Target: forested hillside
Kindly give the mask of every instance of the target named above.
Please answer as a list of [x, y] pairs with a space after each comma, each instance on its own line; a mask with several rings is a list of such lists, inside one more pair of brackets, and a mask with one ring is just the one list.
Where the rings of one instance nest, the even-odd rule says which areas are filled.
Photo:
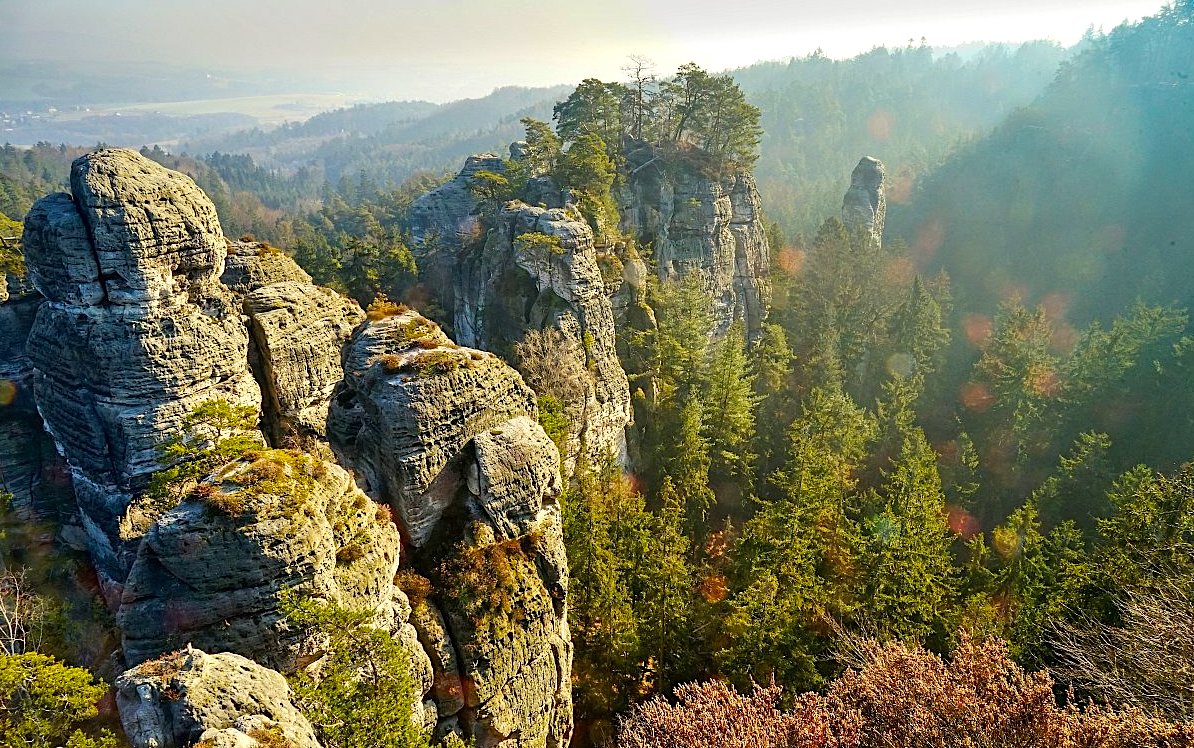
[[[938, 56], [922, 45], [834, 62], [820, 55], [717, 75], [690, 63], [664, 74], [638, 59], [627, 81], [587, 79], [570, 89], [501, 89], [487, 98], [434, 107], [416, 101], [342, 110], [294, 126], [191, 146], [202, 158], [145, 147], [141, 155], [195, 178], [184, 190], [207, 218], [202, 284], [168, 271], [147, 275], [162, 287], [130, 293], [144, 313], [211, 323], [200, 293], [215, 293], [234, 343], [201, 350], [235, 359], [246, 406], [211, 400], [186, 414], [153, 463], [153, 429], [134, 423], [147, 448], [98, 452], [68, 428], [54, 433], [100, 474], [117, 454], [140, 460], [120, 502], [95, 501], [120, 544], [179, 531], [167, 505], [121, 514], [141, 501], [186, 503], [212, 538], [242, 538], [250, 502], [310, 501], [315, 479], [340, 486], [345, 519], [304, 508], [299, 523], [328, 521], [329, 552], [285, 569], [298, 580], [323, 563], [335, 584], [354, 585], [396, 624], [378, 639], [421, 656], [416, 686], [388, 675], [403, 747], [466, 733], [486, 748], [536, 732], [525, 744], [683, 748], [1178, 747], [1194, 745], [1194, 343], [1190, 314], [1194, 229], [1187, 192], [1194, 156], [1194, 5], [1184, 2], [1067, 51], [1045, 43]], [[55, 294], [44, 310], [93, 304], [56, 322], [65, 330], [102, 318], [121, 331], [141, 319], [91, 295], [113, 277], [79, 277], [48, 248], [87, 249], [82, 219], [73, 217], [85, 182], [29, 211], [32, 199], [63, 187], [75, 147], [0, 150], [0, 235], [28, 213], [31, 278]], [[287, 675], [324, 746], [350, 745], [379, 706], [267, 649], [250, 653]], [[336, 636], [332, 611], [293, 609], [266, 583], [236, 613], [255, 625], [320, 624], [341, 682], [357, 684], [367, 612]], [[138, 547], [118, 626], [152, 628], [159, 585], [193, 606], [192, 588], [143, 562], [151, 552], [206, 579], [186, 539]], [[35, 342], [73, 366], [85, 367], [50, 328], [17, 248], [6, 246], [0, 261]], [[25, 409], [23, 427], [60, 407], [60, 425], [88, 418], [88, 404], [63, 396]], [[88, 580], [46, 580], [20, 558], [44, 597], [64, 586], [88, 601]], [[128, 350], [169, 348], [174, 322], [155, 338], [133, 325]], [[185, 374], [218, 392], [229, 383], [172, 359], [165, 383]], [[246, 536], [271, 553], [294, 538], [267, 527]], [[26, 365], [20, 339], [21, 377], [45, 383], [48, 353]], [[100, 655], [77, 652], [52, 631], [54, 651], [94, 668]], [[227, 620], [187, 627], [223, 647]], [[111, 551], [98, 554], [109, 587], [122, 574]], [[253, 440], [224, 455], [226, 432], [250, 431]], [[135, 152], [100, 155], [156, 174]], [[284, 265], [286, 279], [247, 288]], [[235, 429], [210, 413], [240, 413]], [[410, 724], [410, 699], [427, 729]], [[162, 681], [152, 661], [141, 676]]]
[[912, 184], [935, 167], [960, 144], [984, 134], [1016, 108], [1030, 103], [1054, 77], [1061, 62], [1073, 53], [1053, 43], [1033, 42], [1018, 46], [988, 45], [962, 53], [930, 48], [922, 43], [895, 49], [878, 48], [848, 60], [833, 60], [818, 54], [781, 63], [763, 63], [731, 72], [753, 105], [760, 107], [764, 132], [756, 174], [768, 213], [788, 235], [811, 237], [824, 216], [834, 211], [840, 196], [840, 181], [863, 153], [878, 157], [892, 168], [889, 200], [897, 204], [908, 200]]

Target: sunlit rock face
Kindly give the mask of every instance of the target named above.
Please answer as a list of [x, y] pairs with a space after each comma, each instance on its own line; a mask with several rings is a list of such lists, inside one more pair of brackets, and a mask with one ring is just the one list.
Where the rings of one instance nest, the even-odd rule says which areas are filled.
[[653, 147], [644, 145], [626, 155], [630, 176], [618, 197], [623, 230], [638, 237], [640, 244], [651, 245], [660, 280], [673, 280], [696, 274], [701, 278], [713, 303], [718, 330], [725, 330], [735, 320], [743, 321], [750, 336], [757, 332], [762, 323], [769, 294], [769, 250], [758, 191], [753, 176], [745, 171], [715, 176], [697, 168], [668, 163]]
[[860, 234], [875, 246], [882, 245], [886, 208], [886, 169], [882, 162], [872, 157], [863, 157], [853, 171], [851, 177], [851, 185], [843, 199], [842, 212], [842, 221], [851, 232]]
[[[277, 728], [296, 746], [314, 745], [311, 729], [290, 707], [281, 676], [318, 654], [282, 620], [283, 589], [373, 612], [373, 622], [407, 649], [416, 685], [415, 719], [430, 727], [471, 736], [479, 746], [564, 746], [571, 739], [571, 646], [565, 617], [568, 576], [558, 504], [560, 453], [538, 424], [536, 398], [517, 373], [492, 353], [459, 347], [429, 320], [410, 312], [368, 321], [356, 303], [318, 286], [288, 258], [265, 245], [225, 240], [208, 198], [189, 180], [130, 151], [104, 150], [82, 157], [72, 167], [72, 194], [47, 195], [30, 212], [25, 234], [31, 290], [0, 303], [0, 346], [15, 352], [0, 373], [22, 385], [31, 426], [44, 425], [73, 477], [80, 528], [122, 632], [126, 663], [138, 666], [120, 679], [120, 712], [134, 745], [252, 745], [254, 731]], [[149, 500], [144, 491], [152, 474], [163, 467], [161, 446], [182, 433], [186, 416], [211, 399], [247, 407], [259, 414], [261, 446], [205, 477], [169, 506]], [[510, 213], [511, 231], [527, 222], [568, 242], [576, 270], [548, 257], [509, 264], [545, 293], [567, 298], [573, 334], [588, 341], [581, 324], [608, 323], [609, 307], [592, 275], [591, 238], [572, 222], [530, 208]], [[409, 598], [394, 580], [419, 573], [434, 583]], [[13, 429], [0, 410], [0, 439], [29, 438]]]
[[[492, 354], [456, 346], [433, 323], [410, 311], [367, 323], [356, 333], [346, 356], [346, 377], [330, 408], [329, 433], [334, 449], [354, 468], [373, 497], [390, 504], [412, 551], [412, 565], [434, 583], [434, 594], [412, 601], [411, 622], [436, 671], [432, 694], [442, 730], [461, 730], [483, 746], [564, 746], [570, 738], [572, 726], [570, 673], [572, 652], [566, 617], [567, 568], [558, 500], [562, 487], [557, 449], [538, 424], [534, 396], [515, 371]], [[489, 579], [494, 572], [502, 581], [495, 597]]]
[[237, 300], [217, 281], [224, 266], [225, 243], [213, 205], [189, 178], [164, 168], [130, 150], [104, 150], [79, 158], [71, 168], [72, 196], [61, 193], [42, 198], [28, 214], [24, 239], [29, 278], [46, 300], [38, 310], [26, 344], [38, 409], [71, 471], [87, 543], [102, 579], [110, 588], [121, 584], [135, 554], [136, 538], [125, 522], [129, 503], [151, 473], [161, 468], [157, 449], [168, 436], [179, 433], [183, 417], [203, 401], [218, 397], [238, 405], [259, 406], [261, 393], [248, 367], [248, 337]]
[[198, 744], [229, 748], [250, 748], [261, 744], [252, 736], [276, 730], [293, 748], [320, 748], [312, 726], [293, 703], [290, 688], [282, 675], [241, 656], [228, 653], [210, 654], [191, 647], [146, 663], [121, 675], [116, 682], [116, 699], [124, 729], [133, 748], [184, 748]]

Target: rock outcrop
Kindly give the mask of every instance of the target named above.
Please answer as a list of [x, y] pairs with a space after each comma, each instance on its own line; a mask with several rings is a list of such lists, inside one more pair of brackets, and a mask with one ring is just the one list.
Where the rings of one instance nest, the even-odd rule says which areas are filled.
[[[1, 306], [0, 350], [13, 351], [0, 373], [29, 393], [72, 478], [85, 540], [121, 629], [128, 671], [119, 681], [121, 715], [135, 746], [252, 746], [279, 731], [295, 746], [315, 746], [311, 726], [292, 709], [281, 675], [306, 660], [309, 644], [281, 620], [283, 590], [372, 611], [374, 623], [407, 649], [420, 698], [412, 707], [426, 725], [473, 736], [481, 748], [564, 746], [571, 735], [571, 649], [566, 620], [567, 568], [560, 521], [560, 454], [537, 422], [536, 399], [517, 373], [493, 354], [457, 346], [429, 320], [409, 312], [366, 322], [358, 305], [316, 285], [284, 255], [258, 244], [225, 241], [209, 200], [187, 179], [129, 151], [105, 150], [81, 158], [72, 166], [72, 192], [39, 200], [27, 218], [25, 240], [30, 281], [42, 295], [14, 296]], [[532, 289], [561, 298], [544, 317], [592, 347], [587, 327], [610, 316], [586, 235], [569, 219], [529, 208], [511, 213], [511, 232], [523, 221], [559, 238], [570, 264], [547, 257], [506, 258]], [[161, 446], [184, 432], [184, 420], [198, 405], [216, 399], [259, 411], [262, 445], [185, 488], [176, 506], [145, 493], [151, 475], [163, 467]], [[421, 577], [434, 582], [407, 595], [394, 581]], [[10, 434], [10, 411], [0, 410], [0, 440]], [[615, 401], [595, 386], [589, 396]]]
[[201, 402], [215, 398], [257, 407], [261, 394], [247, 366], [248, 336], [233, 296], [218, 283], [226, 245], [211, 203], [188, 178], [163, 168], [130, 150], [99, 151], [76, 161], [71, 174], [72, 196], [60, 193], [39, 200], [27, 216], [24, 243], [30, 279], [46, 300], [39, 308], [27, 344], [38, 408], [71, 472], [88, 545], [102, 579], [110, 589], [118, 588], [131, 563], [136, 541], [122, 525], [131, 498], [160, 466], [157, 449], [164, 439], [180, 431], [182, 418]]
[[23, 277], [9, 275], [6, 284], [0, 276], [0, 286], [6, 286], [0, 297], [0, 492], [10, 492], [14, 511], [24, 520], [67, 520], [73, 513], [73, 499], [69, 477], [52, 441], [45, 432], [33, 396], [33, 367], [25, 351], [25, 343], [43, 299]]
[[309, 285], [313, 279], [281, 250], [261, 242], [239, 241], [227, 241], [224, 270], [220, 277], [220, 282], [230, 290], [241, 295], [275, 283], [290, 282]]
[[[544, 208], [513, 200], [488, 219], [488, 232], [468, 187], [478, 170], [500, 171], [504, 168], [495, 156], [472, 156], [455, 179], [419, 199], [412, 206], [412, 232], [421, 273], [438, 301], [450, 312], [454, 337], [461, 344], [494, 351], [511, 360], [514, 347], [529, 331], [556, 328], [580, 351], [589, 374], [579, 401], [569, 404], [572, 428], [565, 451], [569, 465], [584, 448], [595, 461], [610, 453], [624, 459], [626, 450], [625, 431], [632, 418], [628, 382], [617, 355], [615, 321], [611, 299], [623, 285], [623, 265], [611, 252], [599, 253], [591, 229], [575, 210], [564, 210], [562, 192], [545, 178], [531, 179], [526, 192], [560, 207]], [[549, 237], [550, 245], [519, 240], [526, 235]], [[606, 279], [611, 271], [618, 277]]]
[[627, 153], [628, 179], [618, 198], [623, 230], [636, 236], [641, 244], [651, 245], [659, 278], [664, 281], [699, 274], [713, 303], [718, 329], [723, 331], [736, 319], [744, 322], [749, 336], [757, 332], [762, 324], [769, 295], [769, 249], [756, 185], [752, 174], [740, 171], [716, 179], [693, 167], [676, 164], [648, 145]]
[[124, 588], [118, 620], [122, 630], [125, 659], [132, 665], [192, 643], [203, 650], [236, 652], [275, 669], [293, 670], [299, 643], [282, 623], [278, 595], [282, 589], [356, 608], [374, 609], [381, 625], [393, 623], [393, 580], [399, 561], [398, 530], [340, 467], [300, 452], [269, 450], [226, 467], [177, 507], [162, 515], [145, 535]]
[[188, 648], [145, 663], [121, 675], [116, 682], [118, 708], [126, 734], [134, 748], [188, 748], [199, 745], [209, 748], [251, 748], [258, 745], [277, 745], [263, 740], [270, 733], [280, 736], [293, 748], [320, 748], [311, 725], [292, 702], [290, 688], [282, 675], [241, 656], [229, 653], [209, 654], [197, 649]]
[[882, 246], [886, 207], [885, 189], [886, 173], [884, 163], [872, 157], [863, 157], [853, 171], [851, 177], [851, 185], [844, 197], [842, 208], [842, 221], [851, 232], [863, 235], [875, 246]]
[[415, 569], [432, 580], [433, 594], [415, 601], [411, 620], [438, 673], [432, 693], [443, 730], [460, 727], [481, 746], [564, 746], [571, 736], [571, 648], [566, 619], [567, 562], [564, 555], [558, 498], [561, 488], [558, 451], [537, 423], [534, 396], [515, 371], [491, 354], [456, 346], [431, 322], [409, 311], [386, 319], [369, 322], [357, 331], [346, 358], [346, 378], [332, 405], [329, 421], [333, 447], [352, 464], [375, 498], [391, 505], [410, 545]]
[[357, 303], [328, 289], [301, 282], [286, 281], [263, 286], [248, 293], [244, 301], [244, 309], [250, 319], [252, 363], [262, 388], [265, 428], [274, 442], [281, 444], [291, 435], [324, 436], [329, 402], [334, 388], [343, 377], [342, 351], [353, 330], [366, 317]]

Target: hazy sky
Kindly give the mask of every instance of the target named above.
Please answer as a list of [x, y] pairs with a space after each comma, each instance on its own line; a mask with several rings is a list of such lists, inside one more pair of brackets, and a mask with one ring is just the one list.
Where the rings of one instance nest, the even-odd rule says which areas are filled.
[[589, 0], [585, 2], [529, 2], [522, 0], [43, 0], [0, 0], [0, 25], [5, 30], [0, 62], [34, 59], [70, 59], [92, 61], [168, 61], [183, 65], [280, 70], [354, 83], [355, 92], [382, 98], [424, 98], [438, 101], [485, 94], [497, 85], [573, 83], [584, 77], [621, 79], [620, 67], [632, 52], [649, 56], [663, 73], [690, 59], [712, 71], [809, 52], [819, 47], [833, 57], [846, 57], [879, 45], [899, 45], [924, 36], [931, 45], [949, 46], [970, 41], [1018, 41], [1045, 37], [1072, 44], [1091, 26], [1109, 30], [1122, 21], [1154, 13], [1164, 4], [1159, 0], [657, 0]]

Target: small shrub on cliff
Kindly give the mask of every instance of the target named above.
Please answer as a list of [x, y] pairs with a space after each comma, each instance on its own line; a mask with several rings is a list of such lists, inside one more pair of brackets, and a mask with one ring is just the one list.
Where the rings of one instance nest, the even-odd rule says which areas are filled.
[[146, 493], [147, 498], [160, 508], [171, 508], [192, 490], [198, 480], [215, 469], [260, 447], [260, 438], [257, 432], [257, 410], [250, 406], [235, 406], [223, 399], [212, 399], [202, 403], [183, 418], [181, 434], [168, 440], [159, 447], [159, 459], [166, 467], [152, 475]]
[[71, 748], [116, 748], [118, 744], [113, 736], [105, 731], [84, 733], [86, 724], [98, 716], [97, 703], [109, 690], [84, 669], [67, 666], [50, 657], [35, 653], [17, 655], [0, 655], [0, 746], [67, 746]]
[[553, 255], [560, 256], [566, 253], [559, 237], [539, 232], [527, 232], [515, 237], [515, 248], [520, 251], [545, 251]]
[[401, 314], [409, 310], [408, 306], [391, 301], [385, 294], [379, 293], [375, 297], [369, 304], [366, 310], [367, 319], [374, 321], [378, 321], [383, 319]]
[[300, 598], [291, 591], [281, 595], [281, 609], [289, 624], [311, 639], [326, 642], [326, 652], [317, 673], [301, 671], [289, 677], [297, 705], [315, 728], [320, 744], [326, 748], [423, 748], [428, 745], [428, 736], [413, 721], [413, 708], [417, 696], [410, 671], [408, 654], [389, 633], [372, 626], [373, 613], [366, 610], [350, 610], [328, 602]]
[[421, 354], [413, 361], [420, 376], [435, 376], [449, 373], [467, 365], [471, 365], [471, 359], [450, 351], [442, 350], [431, 350]]
[[525, 611], [515, 604], [510, 592], [521, 588], [520, 576], [528, 560], [521, 541], [516, 539], [473, 547], [462, 543], [457, 546], [456, 553], [443, 561], [436, 570], [437, 588], [445, 591], [446, 596], [458, 603], [476, 626], [504, 630], [506, 622], [519, 622]]
[[261, 748], [294, 748], [293, 744], [290, 740], [286, 738], [280, 727], [275, 725], [267, 728], [252, 729], [247, 733], [249, 737], [256, 741]]
[[22, 247], [23, 224], [10, 219], [0, 212], [0, 282], [1, 284], [6, 273], [23, 278], [26, 272]]
[[394, 582], [406, 595], [412, 605], [416, 606], [421, 605], [431, 594], [433, 589], [431, 581], [410, 569], [400, 569], [395, 576]]

